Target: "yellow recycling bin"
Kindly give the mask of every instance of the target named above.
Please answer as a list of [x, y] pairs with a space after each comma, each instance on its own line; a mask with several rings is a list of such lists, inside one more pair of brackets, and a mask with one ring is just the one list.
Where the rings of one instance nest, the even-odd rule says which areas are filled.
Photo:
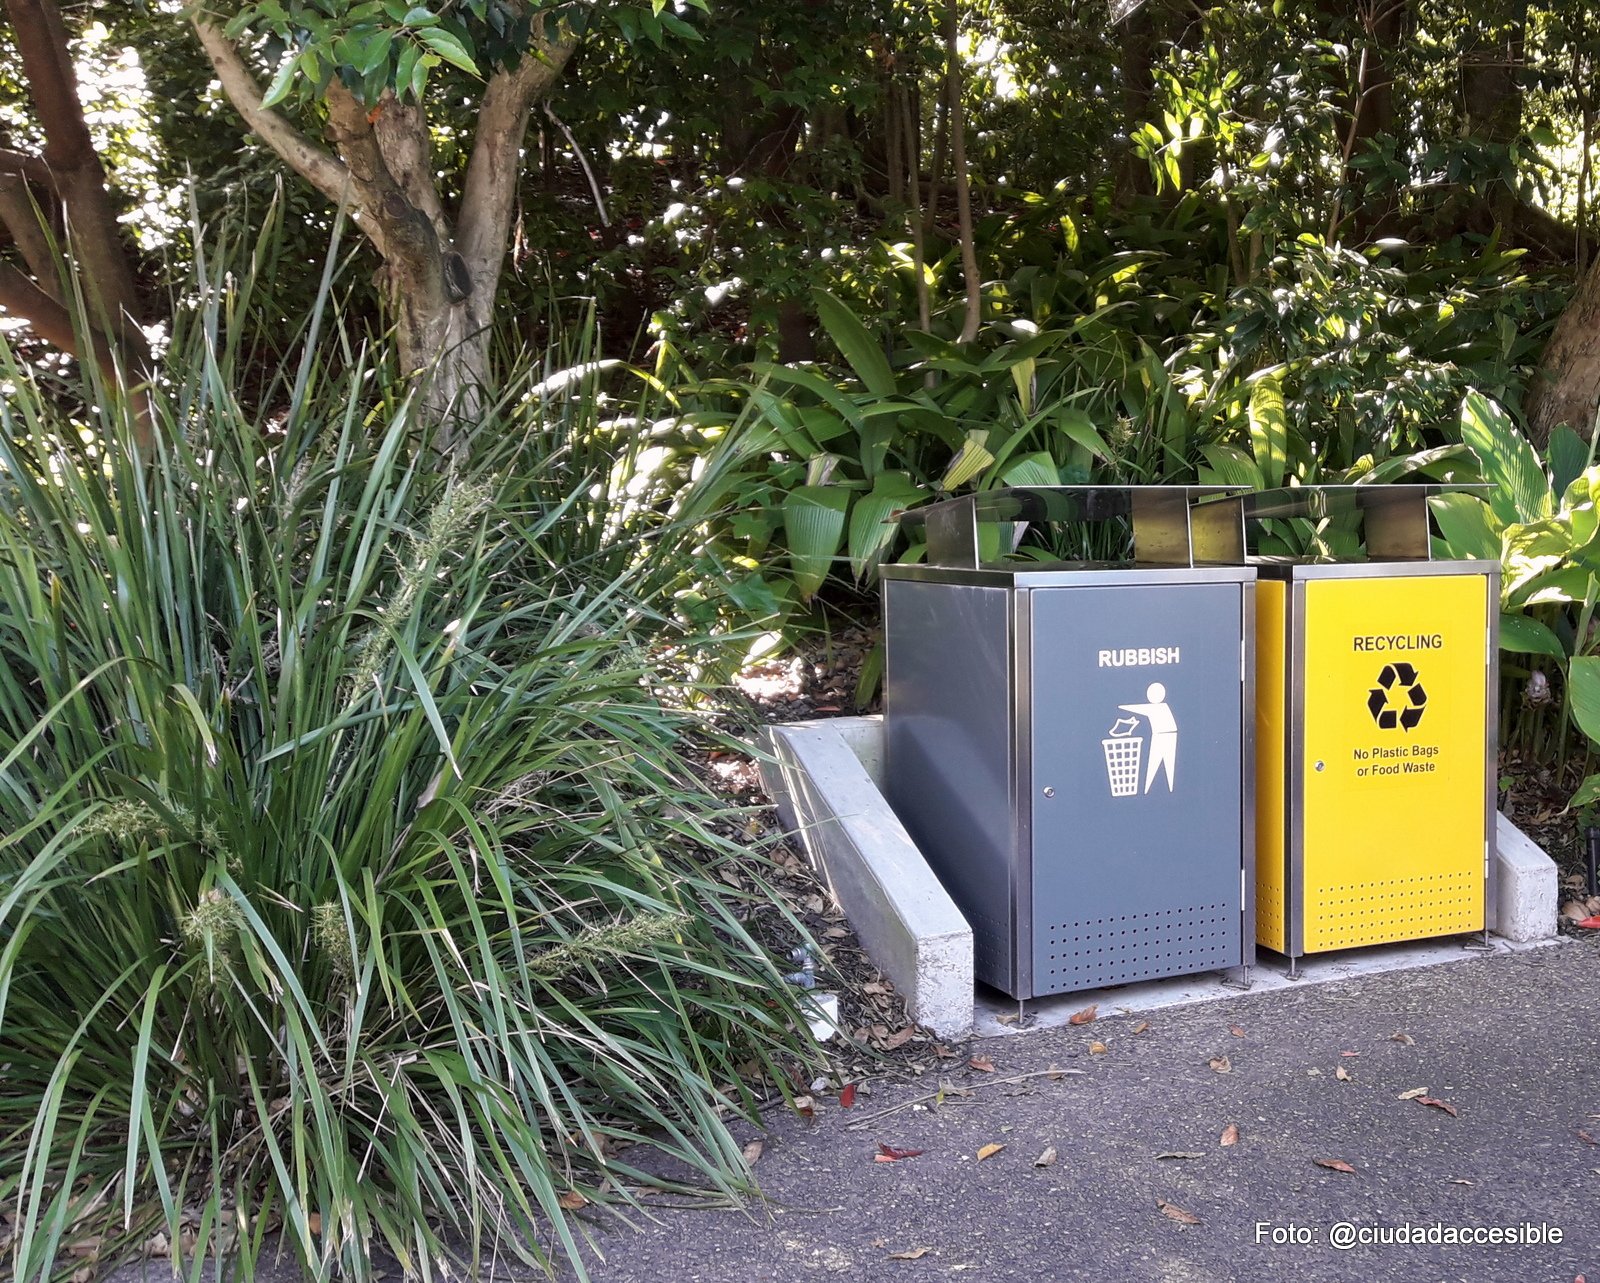
[[1244, 522], [1265, 524], [1304, 519], [1364, 534], [1365, 560], [1320, 560], [1256, 557], [1257, 941], [1296, 960], [1303, 954], [1483, 930], [1494, 804], [1499, 563], [1484, 560], [1432, 560], [1428, 496], [1475, 487], [1400, 484], [1282, 489], [1218, 501], [1238, 505]]

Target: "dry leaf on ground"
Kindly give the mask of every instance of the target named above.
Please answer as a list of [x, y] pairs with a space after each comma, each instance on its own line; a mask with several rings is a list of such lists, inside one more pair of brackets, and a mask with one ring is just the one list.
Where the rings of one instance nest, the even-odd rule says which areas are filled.
[[1429, 1088], [1425, 1087], [1419, 1087], [1408, 1090], [1397, 1095], [1398, 1100], [1412, 1100], [1427, 1096]]
[[558, 1198], [558, 1205], [565, 1210], [573, 1211], [581, 1209], [589, 1204], [589, 1200], [576, 1190], [570, 1190], [561, 1194]]
[[1223, 1131], [1219, 1140], [1219, 1145], [1224, 1147], [1233, 1146], [1238, 1143], [1240, 1132], [1237, 1124], [1230, 1124]]
[[1004, 1143], [991, 1142], [984, 1145], [977, 1151], [977, 1161], [984, 1161], [998, 1154], [1007, 1147]]
[[995, 1073], [995, 1066], [991, 1058], [985, 1055], [970, 1057], [968, 1064], [969, 1068], [984, 1073]]
[[808, 1095], [794, 1097], [792, 1104], [793, 1109], [803, 1117], [815, 1117], [815, 1103], [812, 1097]]
[[1136, 1035], [1147, 1032], [1151, 1027], [1149, 1020], [1142, 1020], [1133, 1028], [1132, 1033]]
[[1397, 1031], [1390, 1036], [1390, 1040], [1400, 1043], [1407, 1046], [1415, 1045], [1415, 1040], [1409, 1035], [1403, 1032]]
[[1191, 1159], [1199, 1159], [1204, 1156], [1201, 1152], [1191, 1151], [1170, 1151], [1159, 1153], [1155, 1156], [1158, 1161], [1178, 1159], [1186, 1160]]
[[853, 1107], [856, 1099], [857, 1088], [855, 1083], [848, 1083], [840, 1091], [839, 1098], [840, 1107], [847, 1109]]
[[1208, 1063], [1210, 1068], [1215, 1072], [1219, 1074], [1225, 1074], [1230, 1073], [1232, 1068], [1231, 1062], [1227, 1056], [1218, 1056], [1210, 1059]]
[[1320, 1167], [1348, 1174], [1355, 1174], [1355, 1168], [1347, 1162], [1341, 1159], [1317, 1158], [1312, 1161]]
[[1190, 1226], [1201, 1224], [1200, 1218], [1186, 1210], [1166, 1202], [1158, 1201], [1157, 1207], [1163, 1215], [1181, 1225]]
[[1597, 1141], [1586, 1129], [1577, 1129], [1577, 1135], [1583, 1142], [1591, 1146], [1600, 1145], [1600, 1141]]
[[879, 1143], [878, 1152], [874, 1156], [876, 1161], [885, 1162], [894, 1162], [921, 1156], [926, 1152], [921, 1149], [902, 1149]]
[[883, 1039], [881, 1045], [883, 1050], [895, 1050], [902, 1046], [912, 1038], [915, 1032], [915, 1026], [907, 1026]]
[[1435, 1097], [1424, 1095], [1416, 1098], [1419, 1104], [1439, 1109], [1453, 1117], [1457, 1117], [1458, 1113], [1455, 1107], [1449, 1102]]
[[1351, 1076], [1347, 1069], [1342, 1065], [1336, 1066], [1335, 1075], [1336, 1079], [1340, 1081], [1349, 1081]]
[[1231, 1026], [1229, 1031], [1231, 1035], [1237, 1038], [1243, 1038], [1247, 1036], [1246, 1031], [1238, 1025]]
[[754, 1165], [760, 1158], [764, 1151], [764, 1142], [758, 1139], [750, 1142], [743, 1147], [742, 1154], [744, 1161], [749, 1165]]
[[1053, 1145], [1045, 1149], [1034, 1161], [1033, 1166], [1042, 1168], [1054, 1165], [1057, 1161], [1057, 1150]]
[[1097, 1011], [1097, 1004], [1090, 1005], [1072, 1014], [1069, 1018], [1069, 1025], [1082, 1025], [1090, 1023], [1096, 1019]]
[[928, 1245], [895, 1252], [889, 1253], [887, 1259], [896, 1260], [917, 1260], [932, 1250]]
[[1097, 1040], [1089, 1042], [1088, 1051], [1093, 1055], [1099, 1055], [1107, 1053], [1110, 1050], [1108, 1044], [1102, 1041]]

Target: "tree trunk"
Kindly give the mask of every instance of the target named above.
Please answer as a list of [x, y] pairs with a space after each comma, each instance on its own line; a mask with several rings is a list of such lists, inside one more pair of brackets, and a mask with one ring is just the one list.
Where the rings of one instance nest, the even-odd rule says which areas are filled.
[[454, 221], [440, 196], [425, 110], [387, 91], [374, 107], [357, 100], [336, 78], [324, 90], [329, 150], [298, 133], [284, 118], [263, 105], [263, 91], [235, 46], [201, 9], [188, 15], [225, 92], [244, 120], [286, 163], [332, 201], [350, 206], [355, 222], [384, 260], [383, 280], [394, 315], [395, 340], [401, 369], [414, 384], [424, 418], [440, 428], [439, 447], [462, 449], [479, 420], [493, 382], [490, 346], [494, 306], [509, 239], [530, 114], [561, 74], [576, 47], [576, 36], [566, 29], [547, 39], [544, 14], [534, 14], [531, 47], [513, 69], [503, 67], [491, 73], [478, 104], [476, 125]]
[[1558, 322], [1542, 356], [1539, 371], [1529, 392], [1528, 415], [1530, 434], [1541, 447], [1557, 425], [1565, 423], [1587, 438], [1592, 436], [1600, 403], [1600, 262], [1586, 271]]
[[[1153, 71], [1158, 39], [1158, 20], [1165, 17], [1165, 9], [1155, 0], [1149, 0], [1137, 7], [1117, 24], [1120, 59], [1122, 135], [1128, 140], [1139, 126], [1150, 119], [1154, 88]], [[1134, 154], [1131, 143], [1125, 141], [1116, 171], [1114, 200], [1118, 207], [1125, 208], [1136, 198], [1155, 195], [1155, 183], [1148, 161]]]
[[[1467, 135], [1485, 146], [1489, 160], [1496, 160], [1515, 143], [1521, 132], [1523, 105], [1522, 71], [1524, 61], [1528, 0], [1510, 0], [1504, 21], [1473, 29], [1482, 32], [1462, 55], [1463, 120]], [[1514, 188], [1498, 178], [1490, 184], [1488, 202], [1494, 221], [1503, 225], [1511, 221], [1514, 209], [1521, 203]]]

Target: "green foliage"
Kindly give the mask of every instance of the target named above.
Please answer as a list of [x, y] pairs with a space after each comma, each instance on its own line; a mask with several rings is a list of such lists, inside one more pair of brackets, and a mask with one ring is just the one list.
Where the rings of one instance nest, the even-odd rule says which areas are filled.
[[[0, 428], [0, 946], [0, 1194], [17, 1216], [6, 1272], [21, 1281], [70, 1274], [69, 1242], [98, 1234], [111, 1261], [162, 1229], [172, 1243], [238, 1250], [246, 1278], [275, 1225], [310, 1277], [372, 1278], [374, 1250], [392, 1252], [407, 1272], [435, 1276], [453, 1255], [512, 1251], [548, 1268], [547, 1250], [578, 1263], [581, 1201], [635, 1202], [646, 1184], [740, 1194], [749, 1178], [727, 1119], [754, 1115], [753, 1079], [805, 1063], [804, 1021], [750, 923], [764, 916], [791, 942], [803, 933], [765, 891], [735, 892], [715, 872], [734, 851], [716, 830], [724, 809], [699, 787], [682, 754], [695, 720], [662, 654], [698, 662], [712, 651], [676, 620], [696, 566], [698, 488], [646, 482], [633, 409], [603, 392], [605, 369], [530, 371], [494, 406], [468, 458], [441, 457], [349, 329], [332, 330], [348, 362], [330, 371], [314, 338], [268, 392], [281, 411], [264, 423], [240, 405], [240, 340], [223, 315], [247, 313], [254, 274], [220, 270], [173, 342], [153, 403], [163, 445], [141, 463], [117, 412], [73, 424], [5, 350]], [[680, 1177], [653, 1176], [639, 1149], [670, 1154]]]

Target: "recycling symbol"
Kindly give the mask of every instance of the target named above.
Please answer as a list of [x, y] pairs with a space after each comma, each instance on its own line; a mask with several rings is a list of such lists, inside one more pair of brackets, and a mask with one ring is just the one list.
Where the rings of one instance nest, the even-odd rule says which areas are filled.
[[1419, 724], [1424, 714], [1427, 697], [1414, 666], [1405, 661], [1385, 665], [1378, 677], [1376, 686], [1369, 691], [1367, 706], [1379, 728], [1390, 730], [1401, 727], [1409, 731]]

